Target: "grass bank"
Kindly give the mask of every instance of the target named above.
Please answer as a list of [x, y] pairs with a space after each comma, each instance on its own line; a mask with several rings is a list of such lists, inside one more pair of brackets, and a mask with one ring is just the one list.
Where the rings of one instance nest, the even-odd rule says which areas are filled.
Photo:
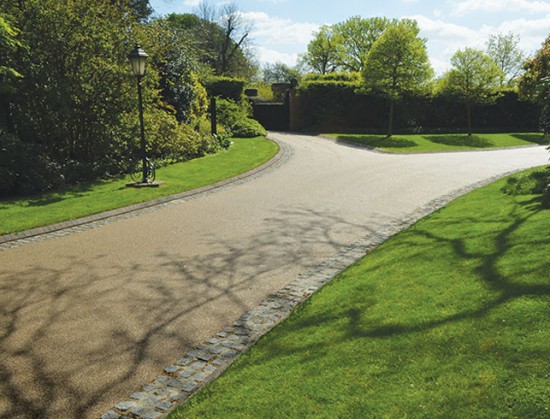
[[340, 141], [350, 142], [368, 147], [396, 153], [413, 152], [431, 152], [454, 151], [485, 149], [505, 147], [513, 147], [533, 145], [548, 145], [549, 139], [540, 133], [508, 133], [486, 134], [477, 134], [470, 136], [463, 134], [426, 134], [404, 135], [395, 135], [389, 138], [384, 135], [364, 134], [343, 134], [331, 133], [326, 135], [335, 138]]
[[243, 173], [261, 165], [273, 157], [279, 151], [276, 144], [261, 137], [246, 139], [234, 139], [234, 144], [227, 150], [222, 150], [215, 154], [157, 169], [157, 179], [167, 182], [159, 188], [148, 188], [138, 189], [125, 187], [130, 181], [129, 177], [84, 184], [66, 190], [47, 193], [21, 199], [8, 199], [0, 200], [0, 234], [12, 233], [78, 218], [190, 190], [215, 183]]
[[550, 340], [550, 288], [548, 255], [550, 251], [550, 210], [544, 210], [537, 195], [509, 196], [501, 191], [503, 180], [465, 196], [392, 238], [340, 275], [230, 367], [223, 375], [172, 414], [169, 418], [258, 417], [511, 417], [534, 418], [548, 417], [550, 410], [548, 347]]

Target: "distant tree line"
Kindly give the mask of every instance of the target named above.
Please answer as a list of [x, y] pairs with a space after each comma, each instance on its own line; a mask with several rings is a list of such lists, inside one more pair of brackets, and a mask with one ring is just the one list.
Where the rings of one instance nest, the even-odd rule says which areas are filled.
[[[521, 113], [525, 109], [540, 111], [539, 127], [550, 131], [550, 107], [548, 99], [549, 72], [548, 67], [548, 38], [534, 58], [528, 59], [519, 47], [519, 36], [512, 33], [489, 35], [485, 50], [466, 48], [456, 51], [451, 60], [451, 69], [439, 78], [434, 79], [426, 51], [426, 39], [420, 38], [417, 23], [410, 19], [364, 18], [356, 16], [337, 24], [322, 26], [316, 33], [295, 68], [279, 63], [272, 64], [264, 68], [264, 81], [288, 81], [292, 78], [303, 79], [308, 82], [301, 88], [301, 93], [315, 96], [315, 109], [320, 103], [318, 95], [322, 89], [336, 101], [335, 83], [341, 85], [341, 93], [350, 99], [349, 92], [351, 88], [357, 95], [371, 95], [373, 104], [379, 97], [378, 106], [386, 106], [387, 134], [392, 135], [394, 122], [394, 109], [397, 104], [402, 108], [404, 98], [423, 97], [432, 103], [444, 104], [450, 112], [458, 112], [455, 103], [461, 103], [465, 130], [471, 134], [479, 118], [471, 113], [499, 101], [499, 107], [504, 103]], [[333, 75], [341, 73], [355, 75], [352, 82], [335, 81]], [[322, 76], [313, 81], [309, 74], [317, 74]], [[522, 105], [521, 101], [527, 101], [534, 105]], [[310, 108], [309, 121], [313, 121]]]

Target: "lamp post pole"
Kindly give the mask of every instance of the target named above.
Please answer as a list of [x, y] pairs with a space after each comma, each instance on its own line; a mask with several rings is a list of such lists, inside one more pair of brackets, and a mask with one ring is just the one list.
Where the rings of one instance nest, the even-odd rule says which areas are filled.
[[146, 147], [144, 126], [143, 111], [142, 91], [141, 86], [142, 76], [137, 75], [138, 97], [139, 114], [140, 128], [141, 142], [142, 168], [142, 183], [147, 183], [148, 181], [147, 164], [147, 160]]
[[140, 124], [141, 144], [142, 166], [143, 171], [142, 174], [142, 183], [148, 183], [147, 157], [146, 150], [145, 133], [144, 129], [143, 108], [142, 91], [141, 87], [142, 79], [145, 73], [145, 66], [148, 55], [138, 44], [128, 56], [131, 63], [134, 74], [137, 79], [138, 95], [139, 117]]

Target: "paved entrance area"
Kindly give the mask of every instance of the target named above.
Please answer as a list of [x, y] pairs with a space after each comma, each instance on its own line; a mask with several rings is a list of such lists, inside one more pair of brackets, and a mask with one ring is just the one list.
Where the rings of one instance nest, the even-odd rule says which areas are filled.
[[0, 417], [97, 417], [154, 379], [190, 349], [206, 341], [267, 298], [351, 244], [368, 238], [433, 200], [480, 181], [515, 170], [547, 163], [548, 153], [541, 147], [481, 152], [410, 155], [378, 154], [317, 137], [271, 134], [289, 149], [288, 160], [264, 175], [216, 192], [72, 234], [0, 251]]

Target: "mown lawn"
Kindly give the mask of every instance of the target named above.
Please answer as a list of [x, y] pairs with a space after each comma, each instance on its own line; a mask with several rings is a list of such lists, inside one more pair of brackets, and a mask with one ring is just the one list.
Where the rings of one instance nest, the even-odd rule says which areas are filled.
[[503, 180], [465, 196], [392, 238], [339, 276], [245, 354], [221, 376], [172, 414], [169, 418], [241, 418], [366, 417], [541, 418], [550, 416], [550, 259], [550, 210], [541, 208], [539, 196], [509, 196], [501, 192]]
[[11, 233], [52, 224], [102, 212], [205, 186], [243, 173], [261, 165], [273, 157], [278, 152], [278, 145], [261, 137], [246, 139], [233, 139], [234, 143], [228, 150], [222, 150], [215, 154], [157, 169], [157, 179], [167, 183], [158, 188], [148, 188], [138, 189], [125, 187], [131, 181], [128, 177], [85, 184], [65, 190], [19, 199], [0, 199], [0, 234]]
[[532, 145], [547, 145], [550, 140], [541, 133], [519, 133], [475, 134], [471, 136], [463, 134], [426, 134], [404, 135], [395, 135], [389, 138], [384, 135], [366, 134], [343, 134], [331, 133], [326, 135], [335, 138], [340, 141], [349, 142], [390, 152], [400, 153], [405, 152], [431, 152], [454, 151], [497, 148], [504, 147], [512, 147]]

